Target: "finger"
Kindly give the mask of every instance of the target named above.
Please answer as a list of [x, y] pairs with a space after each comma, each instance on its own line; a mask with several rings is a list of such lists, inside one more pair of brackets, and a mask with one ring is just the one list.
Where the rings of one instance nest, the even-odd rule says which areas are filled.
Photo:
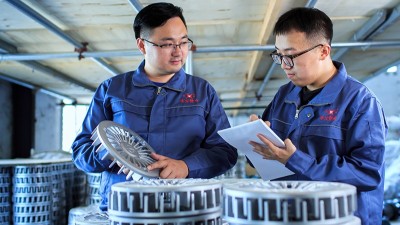
[[273, 143], [262, 134], [257, 134], [257, 137], [266, 145], [267, 145], [270, 150], [274, 150], [272, 149], [277, 148]]
[[163, 169], [162, 170], [160, 173], [160, 177], [163, 179], [172, 179], [176, 177], [173, 177], [173, 171], [169, 168], [167, 167]]
[[151, 171], [152, 170], [157, 169], [161, 169], [165, 168], [168, 164], [168, 162], [164, 160], [160, 160], [162, 161], [158, 161], [147, 166], [147, 169]]
[[249, 118], [249, 121], [254, 121], [258, 119], [259, 119], [257, 115], [253, 114], [251, 114]]
[[151, 155], [152, 158], [158, 161], [168, 159], [168, 157], [158, 154], [154, 152], [152, 152]]

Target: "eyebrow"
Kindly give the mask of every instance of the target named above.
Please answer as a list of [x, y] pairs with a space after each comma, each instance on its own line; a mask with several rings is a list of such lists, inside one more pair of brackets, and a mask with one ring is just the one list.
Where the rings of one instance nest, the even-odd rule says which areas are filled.
[[295, 49], [292, 47], [291, 47], [281, 50], [276, 46], [275, 45], [275, 50], [278, 51], [279, 50], [285, 52], [286, 51], [288, 51], [297, 50]]
[[[173, 41], [176, 39], [169, 37], [165, 37], [167, 38], [162, 38], [161, 41]], [[185, 35], [180, 38], [183, 39], [187, 38], [188, 40], [188, 35]]]

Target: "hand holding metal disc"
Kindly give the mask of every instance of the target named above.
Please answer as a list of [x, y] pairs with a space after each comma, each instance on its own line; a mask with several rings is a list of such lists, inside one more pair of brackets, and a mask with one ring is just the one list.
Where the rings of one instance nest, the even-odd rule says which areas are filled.
[[135, 180], [139, 180], [143, 178], [159, 178], [159, 170], [148, 171], [147, 166], [155, 162], [150, 153], [155, 152], [149, 144], [137, 134], [128, 128], [112, 121], [102, 121], [95, 129], [92, 134], [93, 145], [98, 146], [95, 152], [108, 151], [101, 160], [110, 159], [114, 161], [110, 164], [110, 168], [117, 162], [123, 165], [117, 173], [121, 173], [124, 169], [129, 169], [130, 171], [127, 176], [127, 180], [131, 177]]

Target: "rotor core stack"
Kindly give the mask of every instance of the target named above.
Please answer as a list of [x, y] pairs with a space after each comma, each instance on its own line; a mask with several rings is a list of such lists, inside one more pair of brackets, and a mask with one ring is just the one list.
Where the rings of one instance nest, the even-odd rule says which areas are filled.
[[353, 216], [357, 206], [356, 193], [356, 188], [351, 185], [341, 183], [306, 181], [263, 181], [259, 180], [255, 181], [248, 180], [242, 181], [224, 183], [224, 205], [223, 209], [224, 219], [231, 224], [251, 224], [255, 225], [268, 224], [273, 224], [277, 225], [281, 224], [316, 225], [328, 224], [333, 225], [361, 225], [360, 221], [357, 217]]
[[222, 184], [220, 181], [211, 179], [160, 179], [156, 180], [145, 180], [117, 183], [112, 186], [108, 206], [108, 213], [112, 224], [136, 224], [140, 221], [146, 221], [145, 225], [151, 221], [162, 224], [169, 220], [171, 224], [181, 224], [186, 222], [192, 224], [221, 224], [222, 188]]

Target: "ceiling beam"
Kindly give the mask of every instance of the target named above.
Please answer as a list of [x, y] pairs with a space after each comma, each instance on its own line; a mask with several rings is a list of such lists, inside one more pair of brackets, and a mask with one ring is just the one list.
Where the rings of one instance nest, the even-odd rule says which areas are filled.
[[7, 81], [7, 82], [16, 84], [30, 89], [38, 91], [56, 98], [64, 100], [68, 100], [69, 102], [73, 103], [77, 101], [76, 99], [59, 93], [42, 87], [17, 79], [11, 77], [11, 76], [0, 73], [0, 79]]
[[[266, 6], [266, 8], [262, 25], [261, 24], [258, 40], [257, 42], [261, 45], [262, 45], [267, 42], [268, 38], [272, 31], [272, 27], [268, 25], [273, 23], [271, 22], [272, 18], [275, 18], [275, 15], [278, 11], [274, 9], [280, 8], [280, 1], [274, 0], [270, 0]], [[249, 83], [251, 83], [255, 75], [257, 69], [261, 60], [263, 53], [264, 52], [257, 51], [259, 52], [254, 52], [251, 58], [251, 59], [248, 71], [245, 75], [240, 93], [241, 97], [245, 96], [247, 92], [246, 89]], [[235, 115], [239, 112], [234, 110], [233, 115]], [[240, 102], [236, 105], [239, 107], [242, 103]]]
[[[35, 21], [43, 26], [47, 29], [55, 34], [67, 42], [71, 44], [77, 49], [79, 50], [80, 49], [89, 50], [91, 49], [81, 42], [78, 41], [66, 33], [53, 23], [31, 8], [27, 5], [21, 1], [8, 0], [4, 0], [14, 7]], [[98, 58], [92, 58], [92, 60], [96, 62], [106, 70], [113, 75], [115, 75], [119, 74], [119, 72], [102, 59]]]
[[[20, 63], [28, 67], [42, 72], [57, 79], [61, 80], [64, 82], [81, 87], [93, 92], [96, 90], [92, 87], [86, 84], [72, 78], [67, 75], [49, 67], [43, 65], [35, 61], [31, 60], [27, 60], [25, 61], [21, 61]], [[0, 39], [0, 52], [12, 52], [17, 55], [17, 48], [14, 46]], [[6, 54], [0, 54], [0, 62], [2, 61], [2, 57]]]

